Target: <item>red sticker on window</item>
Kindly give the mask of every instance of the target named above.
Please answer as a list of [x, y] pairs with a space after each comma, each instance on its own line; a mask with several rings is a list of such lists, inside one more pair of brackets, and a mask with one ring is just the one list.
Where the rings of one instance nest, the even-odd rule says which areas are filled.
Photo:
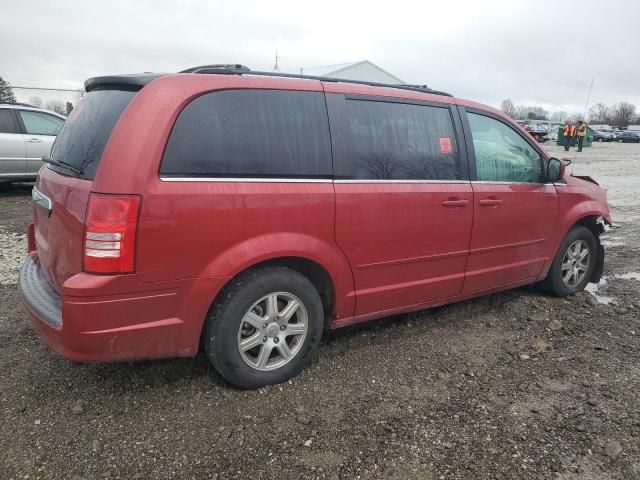
[[452, 147], [451, 138], [449, 137], [441, 137], [439, 138], [440, 148], [440, 152], [443, 154], [451, 154], [452, 152]]

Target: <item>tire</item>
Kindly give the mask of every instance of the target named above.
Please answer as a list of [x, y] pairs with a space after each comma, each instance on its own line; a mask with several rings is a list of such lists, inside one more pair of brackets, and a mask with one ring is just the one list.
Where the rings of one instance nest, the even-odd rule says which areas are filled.
[[598, 138], [598, 142], [604, 142], [604, 139], [602, 138]]
[[623, 143], [623, 139], [619, 139], [618, 141], [619, 143]]
[[[285, 267], [265, 267], [245, 272], [232, 281], [220, 294], [207, 319], [203, 336], [203, 343], [209, 360], [224, 379], [242, 389], [255, 389], [272, 384], [282, 383], [299, 374], [309, 362], [321, 339], [324, 323], [324, 314], [321, 299], [314, 285], [304, 275]], [[287, 308], [295, 310], [288, 313]]]
[[[565, 296], [572, 295], [583, 290], [589, 282], [596, 267], [598, 251], [596, 238], [590, 230], [583, 226], [574, 226], [567, 235], [560, 246], [546, 278], [542, 283], [545, 290], [556, 296]], [[574, 261], [574, 254], [578, 251], [576, 245], [579, 245], [581, 250], [588, 249], [588, 255], [583, 259]], [[581, 265], [584, 269], [580, 270]]]

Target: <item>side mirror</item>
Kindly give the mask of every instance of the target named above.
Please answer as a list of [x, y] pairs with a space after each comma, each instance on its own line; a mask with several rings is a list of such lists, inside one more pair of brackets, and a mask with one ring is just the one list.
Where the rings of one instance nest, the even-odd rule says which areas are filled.
[[564, 162], [556, 158], [553, 157], [549, 159], [547, 168], [546, 183], [554, 183], [559, 181], [563, 179], [565, 174], [567, 163]]

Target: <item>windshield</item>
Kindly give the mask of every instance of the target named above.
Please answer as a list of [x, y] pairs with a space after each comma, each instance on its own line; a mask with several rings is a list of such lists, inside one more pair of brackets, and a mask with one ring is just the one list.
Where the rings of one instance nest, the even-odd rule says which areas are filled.
[[[70, 114], [56, 139], [50, 157], [55, 161], [60, 162], [60, 165], [48, 165], [54, 170], [61, 173], [87, 179], [93, 179], [106, 144], [115, 125], [125, 108], [137, 92], [132, 91], [114, 90], [100, 90], [87, 93], [79, 104]], [[74, 168], [67, 168], [65, 164]]]

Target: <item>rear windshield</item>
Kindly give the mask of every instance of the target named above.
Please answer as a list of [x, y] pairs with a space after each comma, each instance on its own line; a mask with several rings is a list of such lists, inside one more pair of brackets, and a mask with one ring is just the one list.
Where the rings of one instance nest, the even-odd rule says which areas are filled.
[[[97, 170], [101, 156], [112, 131], [125, 108], [137, 92], [132, 91], [114, 90], [99, 90], [86, 93], [82, 100], [70, 114], [57, 137], [52, 150], [51, 157], [54, 161], [63, 162], [59, 165], [48, 165], [52, 169], [63, 174], [88, 179], [93, 179]], [[75, 168], [67, 168], [63, 163], [70, 165]]]

